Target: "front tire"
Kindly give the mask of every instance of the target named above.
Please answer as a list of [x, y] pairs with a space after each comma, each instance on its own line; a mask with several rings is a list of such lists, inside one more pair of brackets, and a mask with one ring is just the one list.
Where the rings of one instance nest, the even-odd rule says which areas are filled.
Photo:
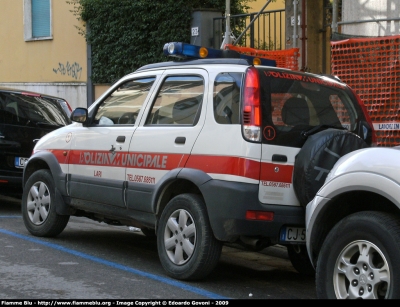
[[209, 221], [204, 202], [200, 196], [193, 194], [182, 194], [171, 199], [162, 213], [157, 231], [157, 242], [158, 252], [161, 263], [168, 275], [176, 279], [185, 280], [196, 280], [204, 278], [214, 269], [218, 262], [221, 254], [222, 247], [222, 243], [214, 237]]
[[366, 211], [356, 213], [344, 218], [331, 230], [323, 244], [317, 263], [316, 276], [316, 282], [317, 298], [324, 299], [400, 299], [400, 264], [398, 260], [400, 253], [400, 219], [392, 215], [381, 212]]
[[26, 183], [23, 191], [22, 200], [22, 214], [24, 223], [29, 232], [35, 236], [44, 237], [51, 237], [56, 236], [64, 230], [69, 220], [70, 216], [68, 215], [60, 215], [56, 213], [56, 204], [55, 187], [52, 175], [48, 169], [42, 169], [33, 173]]

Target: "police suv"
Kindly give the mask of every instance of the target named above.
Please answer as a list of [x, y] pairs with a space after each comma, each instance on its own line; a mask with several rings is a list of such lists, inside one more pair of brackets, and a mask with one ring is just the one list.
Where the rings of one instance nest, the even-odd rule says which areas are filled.
[[31, 157], [24, 168], [22, 211], [25, 226], [34, 236], [56, 236], [64, 230], [71, 216], [80, 216], [110, 224], [139, 227], [146, 236], [157, 236], [157, 246], [161, 264], [169, 275], [177, 279], [192, 280], [206, 277], [218, 264], [223, 243], [238, 242], [257, 250], [276, 244], [287, 246], [290, 260], [299, 273], [314, 274], [305, 246], [305, 207], [322, 185], [329, 171], [340, 157], [357, 149], [371, 146], [375, 141], [373, 126], [359, 98], [347, 85], [332, 77], [299, 72], [275, 67], [275, 61], [251, 57], [226, 50], [209, 49], [184, 43], [169, 43], [164, 46], [164, 53], [186, 59], [147, 65], [120, 79], [88, 109], [76, 108], [71, 115], [72, 124], [48, 134], [39, 140]]

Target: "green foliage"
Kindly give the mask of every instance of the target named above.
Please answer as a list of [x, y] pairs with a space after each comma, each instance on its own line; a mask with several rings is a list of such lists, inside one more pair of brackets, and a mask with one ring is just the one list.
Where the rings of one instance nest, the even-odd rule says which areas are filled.
[[[173, 41], [190, 42], [191, 13], [196, 9], [220, 9], [223, 17], [226, 0], [116, 0], [69, 0], [66, 2], [74, 6], [72, 11], [76, 17], [86, 23], [86, 28], [78, 28], [79, 33], [85, 36], [87, 42], [91, 44], [92, 50], [92, 82], [97, 83], [112, 83], [143, 65], [167, 60], [162, 53], [162, 49], [165, 43]], [[231, 0], [231, 14], [245, 13], [248, 8], [245, 3], [255, 0]]]

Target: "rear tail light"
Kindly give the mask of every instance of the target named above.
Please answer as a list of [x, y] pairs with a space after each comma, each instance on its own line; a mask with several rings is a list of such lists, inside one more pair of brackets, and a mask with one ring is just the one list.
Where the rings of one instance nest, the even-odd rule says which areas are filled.
[[243, 98], [242, 121], [242, 127], [243, 135], [246, 140], [253, 141], [261, 142], [261, 119], [260, 90], [260, 81], [257, 69], [255, 67], [251, 67], [247, 70], [244, 82]]
[[67, 101], [65, 101], [68, 108], [71, 113], [72, 111], [72, 109], [70, 105]]
[[274, 212], [262, 211], [253, 211], [249, 210], [247, 211], [246, 212], [246, 219], [248, 220], [252, 220], [269, 221], [273, 221], [274, 219]]

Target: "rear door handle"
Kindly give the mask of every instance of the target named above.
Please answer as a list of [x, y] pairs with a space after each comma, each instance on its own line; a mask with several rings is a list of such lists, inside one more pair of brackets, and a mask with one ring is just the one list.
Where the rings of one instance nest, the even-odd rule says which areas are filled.
[[175, 142], [177, 144], [185, 144], [186, 140], [186, 137], [176, 137]]
[[275, 154], [272, 156], [272, 161], [279, 162], [287, 162], [287, 156], [283, 155]]

